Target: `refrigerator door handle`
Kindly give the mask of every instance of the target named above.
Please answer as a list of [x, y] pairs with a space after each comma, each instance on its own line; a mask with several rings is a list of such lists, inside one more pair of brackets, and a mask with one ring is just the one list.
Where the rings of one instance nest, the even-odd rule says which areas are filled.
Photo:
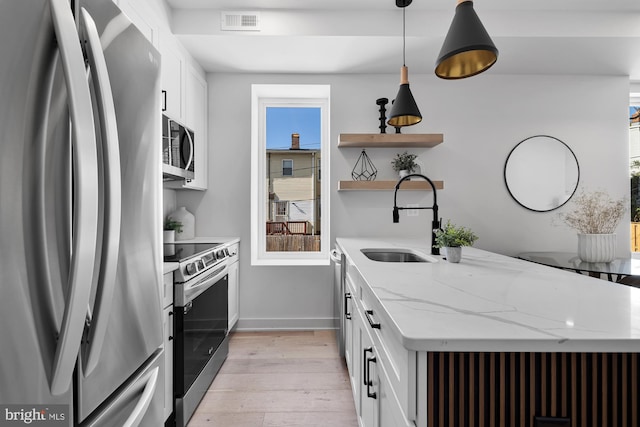
[[64, 78], [66, 82], [73, 138], [74, 174], [74, 210], [72, 253], [66, 302], [56, 346], [50, 380], [51, 394], [57, 395], [67, 392], [70, 386], [84, 328], [84, 319], [90, 299], [90, 287], [86, 284], [92, 282], [96, 252], [96, 234], [98, 219], [98, 196], [95, 191], [98, 185], [96, 140], [89, 88], [87, 84], [83, 57], [73, 17], [67, 0], [50, 0], [51, 15], [62, 62]]
[[97, 365], [100, 358], [113, 301], [119, 252], [119, 239], [120, 235], [122, 195], [119, 140], [115, 109], [109, 76], [98, 32], [94, 21], [86, 9], [81, 8], [81, 34], [87, 40], [86, 53], [90, 68], [90, 75], [94, 85], [94, 90], [97, 102], [97, 110], [100, 123], [102, 146], [102, 160], [104, 171], [104, 181], [100, 187], [104, 189], [104, 220], [102, 240], [102, 258], [97, 283], [94, 315], [90, 322], [86, 352], [83, 351], [83, 371], [85, 376], [90, 375]]
[[157, 383], [159, 372], [159, 367], [156, 367], [151, 371], [138, 381], [140, 382], [144, 382], [144, 390], [135, 407], [126, 421], [123, 425], [123, 427], [138, 427], [144, 416], [150, 404], [153, 399]]

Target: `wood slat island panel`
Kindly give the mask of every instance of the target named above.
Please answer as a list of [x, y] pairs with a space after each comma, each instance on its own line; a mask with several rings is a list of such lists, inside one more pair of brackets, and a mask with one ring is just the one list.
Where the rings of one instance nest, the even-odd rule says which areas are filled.
[[534, 427], [534, 418], [538, 416], [570, 419], [571, 427], [634, 427], [640, 425], [638, 410], [640, 406], [638, 355], [626, 353], [519, 353], [429, 352], [427, 356], [427, 426], [459, 426]]

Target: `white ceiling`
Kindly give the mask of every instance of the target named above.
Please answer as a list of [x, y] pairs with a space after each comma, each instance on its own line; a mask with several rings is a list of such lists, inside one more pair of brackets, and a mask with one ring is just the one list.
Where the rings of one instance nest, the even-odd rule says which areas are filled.
[[[391, 0], [166, 0], [173, 10], [172, 31], [203, 67], [210, 72], [296, 73], [397, 73], [402, 63], [402, 10]], [[563, 74], [628, 75], [632, 81], [640, 81], [640, 0], [476, 0], [473, 5], [500, 52], [498, 62], [489, 72], [497, 74]], [[406, 61], [411, 73], [432, 73], [435, 61], [454, 13], [455, 0], [415, 0], [406, 10], [407, 53]], [[230, 32], [220, 30], [220, 11], [259, 11], [261, 16], [261, 32]]]

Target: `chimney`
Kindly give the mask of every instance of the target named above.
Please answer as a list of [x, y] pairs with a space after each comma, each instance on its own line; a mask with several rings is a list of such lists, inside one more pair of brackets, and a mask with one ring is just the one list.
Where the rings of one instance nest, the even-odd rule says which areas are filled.
[[291, 150], [298, 150], [300, 149], [299, 138], [299, 134], [297, 133], [293, 133], [291, 136]]

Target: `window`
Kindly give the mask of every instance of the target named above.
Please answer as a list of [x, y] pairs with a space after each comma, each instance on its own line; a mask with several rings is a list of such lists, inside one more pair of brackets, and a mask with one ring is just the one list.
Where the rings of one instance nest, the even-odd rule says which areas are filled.
[[287, 159], [283, 160], [282, 161], [282, 176], [293, 176], [293, 160]]
[[252, 265], [329, 265], [329, 218], [321, 217], [321, 211], [329, 213], [329, 176], [320, 181], [320, 169], [321, 159], [324, 154], [325, 174], [329, 169], [329, 105], [330, 87], [326, 85], [252, 85], [251, 242]]
[[276, 216], [285, 217], [289, 216], [288, 215], [288, 206], [289, 202], [287, 201], [279, 201], [275, 203]]

